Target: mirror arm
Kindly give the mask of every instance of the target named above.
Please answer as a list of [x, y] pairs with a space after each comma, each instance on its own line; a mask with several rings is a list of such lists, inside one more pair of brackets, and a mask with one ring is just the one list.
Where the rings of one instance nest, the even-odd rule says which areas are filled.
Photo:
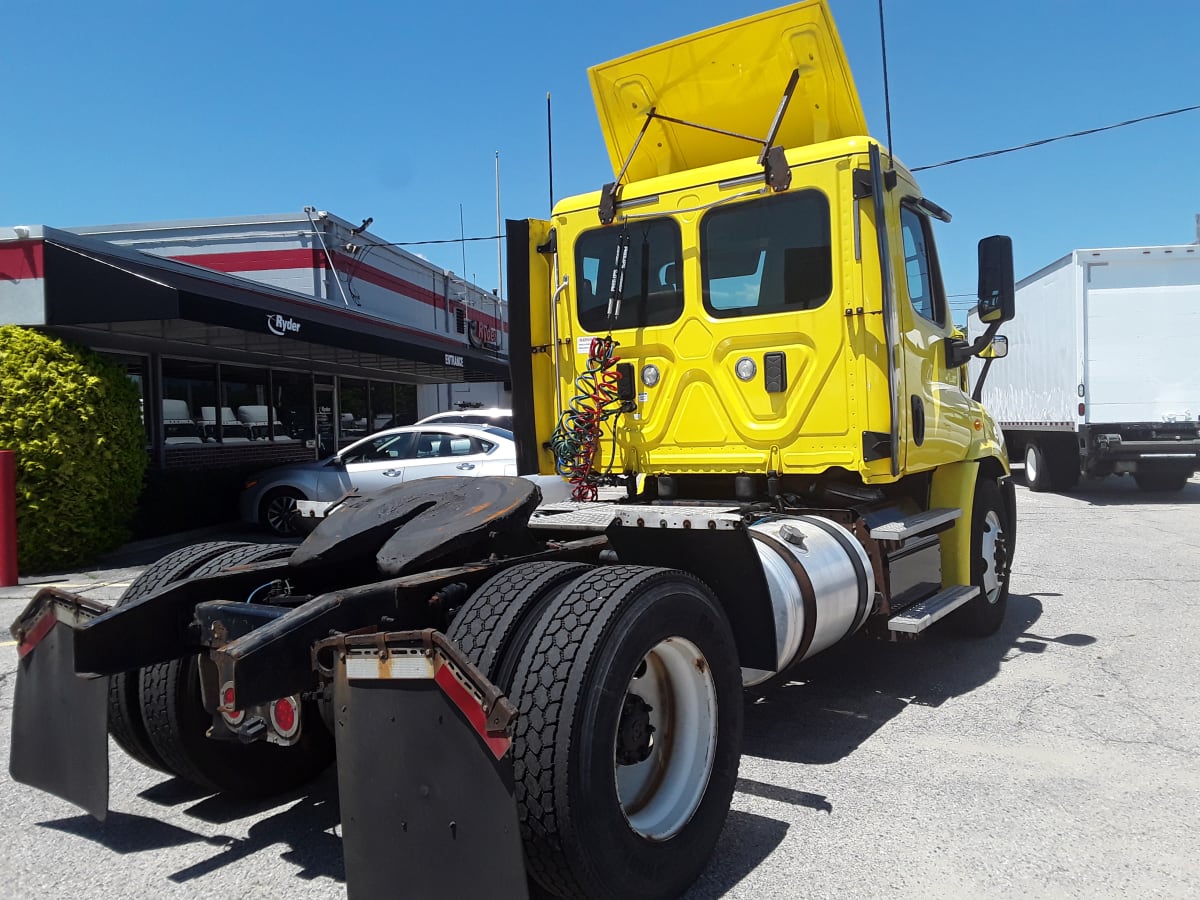
[[957, 368], [963, 365], [989, 345], [1003, 323], [998, 321], [990, 324], [984, 332], [971, 343], [955, 338], [946, 338], [944, 343], [947, 368]]
[[972, 390], [971, 399], [976, 402], [981, 402], [982, 389], [987, 378], [991, 366], [996, 359], [992, 357], [984, 360], [979, 376], [975, 385]]

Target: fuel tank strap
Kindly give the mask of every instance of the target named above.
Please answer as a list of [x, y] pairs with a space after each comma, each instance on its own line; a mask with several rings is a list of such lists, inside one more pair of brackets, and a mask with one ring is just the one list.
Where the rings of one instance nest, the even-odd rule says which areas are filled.
[[778, 540], [768, 535], [752, 530], [749, 535], [755, 540], [771, 548], [791, 572], [800, 590], [804, 614], [804, 621], [801, 639], [798, 649], [792, 656], [791, 660], [781, 661], [785, 669], [791, 661], [803, 659], [811, 646], [815, 632], [817, 617], [817, 605], [814, 587], [808, 573], [791, 552]]

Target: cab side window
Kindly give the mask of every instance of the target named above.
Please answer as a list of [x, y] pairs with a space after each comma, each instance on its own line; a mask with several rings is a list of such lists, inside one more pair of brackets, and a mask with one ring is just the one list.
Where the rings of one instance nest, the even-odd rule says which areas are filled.
[[946, 303], [930, 224], [927, 218], [904, 205], [901, 209], [901, 226], [905, 264], [905, 274], [909, 298], [915, 311], [924, 318], [942, 326], [947, 324]]

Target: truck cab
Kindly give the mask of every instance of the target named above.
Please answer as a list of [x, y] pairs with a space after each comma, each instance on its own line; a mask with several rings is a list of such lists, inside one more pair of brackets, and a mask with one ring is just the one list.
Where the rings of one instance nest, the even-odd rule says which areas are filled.
[[[513, 347], [514, 391], [531, 416], [519, 417], [524, 463], [544, 473], [564, 470], [553, 449], [564, 411], [587, 387], [592, 340], [611, 337], [620, 361], [620, 399], [605, 417], [594, 470], [627, 480], [636, 474], [649, 498], [725, 499], [803, 490], [817, 477], [881, 487], [964, 460], [985, 461], [999, 475], [1009, 471], [1002, 440], [990, 417], [966, 389], [963, 368], [970, 354], [951, 320], [937, 257], [933, 223], [951, 216], [924, 196], [911, 174], [871, 138], [840, 42], [823, 5], [802, 3], [593, 67], [589, 74], [616, 179], [604, 189], [557, 202], [550, 220], [514, 223], [509, 253], [516, 279], [510, 289], [516, 342], [528, 333], [528, 347]], [[1006, 309], [995, 308], [991, 320], [1011, 317], [1011, 285]]]

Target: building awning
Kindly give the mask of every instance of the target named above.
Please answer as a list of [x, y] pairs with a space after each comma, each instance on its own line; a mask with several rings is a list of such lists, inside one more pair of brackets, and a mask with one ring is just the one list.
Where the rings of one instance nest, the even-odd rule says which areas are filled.
[[63, 328], [104, 325], [119, 331], [119, 324], [178, 319], [272, 337], [282, 343], [290, 340], [366, 354], [410, 360], [447, 370], [459, 370], [471, 381], [483, 375], [508, 378], [507, 358], [458, 342], [446, 340], [365, 313], [264, 284], [48, 228], [35, 255], [42, 271], [30, 274], [44, 279], [44, 317], [41, 325]]

